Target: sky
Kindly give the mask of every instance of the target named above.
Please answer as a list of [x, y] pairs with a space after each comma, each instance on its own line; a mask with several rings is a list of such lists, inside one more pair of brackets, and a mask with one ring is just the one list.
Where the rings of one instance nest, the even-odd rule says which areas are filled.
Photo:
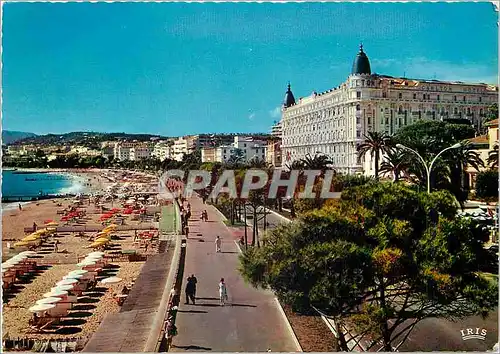
[[4, 3], [2, 27], [2, 128], [41, 134], [82, 131], [143, 133], [173, 136], [201, 133], [249, 132], [267, 132], [275, 120], [280, 120], [280, 109], [289, 80], [296, 98], [310, 95], [314, 91], [321, 92], [337, 86], [347, 79], [361, 41], [370, 60], [372, 71], [381, 74], [414, 78], [498, 83], [498, 14], [491, 3], [443, 3], [434, 3], [121, 3]]

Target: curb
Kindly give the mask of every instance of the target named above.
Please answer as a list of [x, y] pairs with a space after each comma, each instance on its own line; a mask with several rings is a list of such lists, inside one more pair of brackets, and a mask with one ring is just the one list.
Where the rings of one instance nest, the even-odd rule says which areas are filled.
[[266, 209], [269, 211], [276, 216], [277, 216], [288, 222], [292, 222], [293, 221], [284, 216], [270, 209]]
[[[293, 329], [284, 311], [279, 301], [276, 296], [274, 296], [274, 300], [276, 301], [278, 309], [279, 309], [280, 313], [282, 316], [287, 328], [289, 331], [296, 346], [297, 350], [297, 352], [303, 352], [303, 350]], [[240, 253], [243, 253], [239, 244], [236, 240], [234, 241]]]
[[275, 296], [274, 298], [278, 306], [280, 312], [283, 317], [284, 320], [295, 344], [297, 348], [297, 352], [303, 352], [303, 350], [293, 329], [286, 315], [282, 306], [278, 299]]

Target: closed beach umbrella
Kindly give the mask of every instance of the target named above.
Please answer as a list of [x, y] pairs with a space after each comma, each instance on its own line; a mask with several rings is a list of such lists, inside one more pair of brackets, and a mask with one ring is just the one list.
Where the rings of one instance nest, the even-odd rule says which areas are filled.
[[108, 238], [102, 237], [100, 239], [99, 237], [96, 241], [95, 239], [96, 244], [98, 242], [103, 243], [107, 243], [111, 241]]
[[62, 299], [58, 297], [47, 297], [49, 298], [44, 298], [37, 301], [36, 303], [39, 304], [53, 304], [61, 301]]
[[34, 234], [44, 235], [44, 234], [48, 233], [48, 230], [46, 229], [42, 229], [35, 231]]
[[95, 242], [88, 246], [88, 247], [92, 248], [96, 248], [101, 247], [105, 244], [100, 242], [99, 242]]
[[79, 282], [78, 281], [77, 279], [64, 279], [56, 283], [56, 285], [71, 285]]
[[45, 225], [48, 227], [50, 226], [54, 227], [57, 227], [58, 225], [58, 223], [54, 221], [51, 222]]
[[35, 235], [33, 236], [29, 236], [22, 239], [22, 242], [31, 242], [36, 241], [40, 239], [40, 236], [39, 235]]
[[7, 269], [15, 267], [18, 262], [19, 264], [19, 261], [13, 261], [15, 262], [7, 263], [8, 262], [3, 263], [1, 267], [2, 267], [2, 271], [3, 269], [7, 270]]
[[38, 304], [30, 308], [29, 309], [30, 312], [39, 312], [46, 311], [50, 309], [55, 308], [55, 305], [53, 304]]
[[109, 231], [107, 232], [103, 230], [103, 231], [96, 234], [96, 237], [104, 236], [108, 235]]
[[87, 270], [83, 270], [79, 269], [81, 270], [75, 270], [68, 273], [68, 275], [74, 275], [72, 274], [79, 275], [83, 275], [88, 273], [88, 271]]
[[104, 252], [96, 251], [94, 252], [92, 252], [87, 255], [88, 256], [92, 256], [97, 255], [104, 256], [105, 254]]
[[63, 290], [57, 289], [58, 290], [53, 290], [49, 292], [44, 294], [43, 297], [60, 297], [68, 294], [68, 292]]
[[58, 285], [56, 286], [51, 288], [51, 291], [65, 291], [72, 290], [74, 287], [74, 285]]
[[14, 247], [25, 247], [29, 245], [29, 243], [27, 242], [22, 241], [14, 243]]
[[29, 256], [33, 256], [37, 255], [37, 252], [31, 251], [25, 251], [18, 254], [21, 255], [25, 255], [29, 257]]
[[63, 276], [63, 280], [68, 279], [79, 279], [83, 277], [83, 275], [81, 274], [69, 274], [65, 276]]
[[101, 279], [101, 283], [106, 284], [110, 284], [117, 283], [122, 281], [122, 279], [118, 277], [108, 277], [110, 278], [106, 278], [102, 280]]
[[85, 260], [77, 264], [78, 267], [81, 267], [94, 265], [97, 263], [94, 261], [89, 260]]

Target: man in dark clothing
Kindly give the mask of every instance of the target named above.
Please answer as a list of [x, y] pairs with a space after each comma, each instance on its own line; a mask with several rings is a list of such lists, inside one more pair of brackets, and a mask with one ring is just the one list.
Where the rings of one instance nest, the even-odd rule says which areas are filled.
[[194, 306], [195, 302], [195, 298], [196, 284], [193, 282], [191, 277], [188, 277], [187, 280], [186, 289], [185, 287], [186, 300], [185, 304], [189, 304], [189, 300], [190, 298]]
[[[193, 273], [190, 278], [189, 278], [193, 284], [193, 295], [195, 299], [196, 297], [196, 289], [197, 279]], [[194, 304], [194, 301], [193, 302]]]

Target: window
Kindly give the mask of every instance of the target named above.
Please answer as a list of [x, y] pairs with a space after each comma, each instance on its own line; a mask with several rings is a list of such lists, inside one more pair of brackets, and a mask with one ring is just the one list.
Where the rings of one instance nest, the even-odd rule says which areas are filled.
[[361, 98], [361, 93], [362, 92], [358, 91], [356, 93], [356, 98], [359, 99]]
[[360, 138], [361, 136], [361, 131], [357, 130], [357, 138]]
[[387, 96], [386, 92], [383, 92], [382, 95], [383, 98], [386, 98]]
[[479, 102], [482, 102], [482, 97], [479, 97]]
[[247, 146], [246, 142], [244, 145], [245, 149]]
[[369, 116], [367, 119], [368, 124], [371, 124], [371, 119]]
[[360, 104], [356, 105], [356, 111], [360, 111], [361, 109], [360, 110], [360, 105], [358, 105]]
[[413, 95], [413, 99], [417, 99], [417, 94], [414, 93]]
[[439, 102], [440, 98], [440, 95], [437, 95], [437, 99]]
[[399, 99], [402, 99], [402, 93], [398, 93], [400, 94], [398, 95]]
[[480, 115], [483, 115], [483, 109], [480, 109]]
[[389, 123], [389, 119], [387, 116], [385, 119], [385, 124], [388, 125]]
[[463, 102], [466, 102], [466, 96], [463, 96]]
[[357, 117], [356, 120], [356, 124], [358, 124], [359, 126], [360, 122], [360, 117]]
[[457, 96], [454, 96], [454, 101], [457, 101]]

